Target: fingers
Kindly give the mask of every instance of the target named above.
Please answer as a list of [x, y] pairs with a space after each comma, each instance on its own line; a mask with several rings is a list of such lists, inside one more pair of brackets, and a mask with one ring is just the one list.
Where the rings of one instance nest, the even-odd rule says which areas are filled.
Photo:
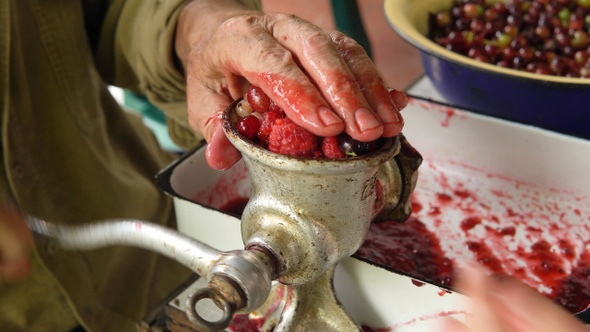
[[11, 281], [23, 278], [28, 273], [30, 268], [29, 261], [29, 249], [32, 242], [32, 237], [22, 216], [13, 208], [8, 205], [0, 204], [0, 279]]
[[462, 269], [457, 288], [460, 292], [469, 296], [470, 298], [473, 311], [469, 323], [471, 331], [490, 332], [503, 332], [502, 326], [498, 320], [496, 313], [493, 309], [489, 300], [489, 293], [488, 289], [490, 280], [482, 268], [475, 265], [468, 265]]
[[329, 35], [310, 23], [291, 15], [274, 14], [265, 16], [243, 15], [228, 19], [217, 30], [207, 42], [197, 45], [191, 52], [186, 65], [189, 114], [189, 122], [196, 131], [201, 133], [210, 144], [209, 160], [214, 167], [228, 167], [217, 158], [230, 156], [232, 163], [235, 159], [235, 149], [224, 155], [221, 151], [228, 141], [220, 138], [213, 140], [218, 123], [214, 120], [229, 103], [244, 93], [248, 82], [262, 88], [287, 114], [294, 122], [319, 136], [334, 136], [345, 131], [358, 141], [371, 141], [383, 136], [389, 137], [398, 134], [404, 126], [400, 111], [407, 103], [404, 93], [386, 88], [374, 65], [359, 45], [341, 34]]
[[[343, 121], [332, 112], [317, 90], [299, 67], [289, 52], [280, 45], [257, 20], [256, 16], [241, 16], [225, 22], [211, 38], [205, 47], [195, 49], [188, 58], [187, 73], [187, 98], [189, 122], [192, 128], [203, 135], [209, 143], [207, 157], [209, 164], [216, 169], [226, 168], [236, 160], [236, 150], [220, 133], [220, 116], [229, 103], [245, 93], [247, 87], [243, 83], [243, 76], [248, 81], [260, 86], [265, 90], [273, 92], [272, 99], [281, 101], [280, 107], [288, 109], [295, 114], [294, 120], [318, 135], [333, 136], [343, 131]], [[298, 114], [298, 110], [312, 110], [305, 117]], [[221, 159], [232, 158], [226, 162]]]
[[439, 332], [469, 332], [469, 330], [467, 326], [453, 317], [445, 317], [442, 321], [442, 323], [439, 329]]
[[[313, 25], [292, 17], [279, 16], [272, 24], [269, 30], [278, 41], [293, 55], [329, 106], [344, 122], [346, 132], [354, 138], [363, 141], [371, 141], [383, 135], [383, 120], [374, 112], [374, 105], [367, 101], [355, 76], [357, 69], [353, 60], [355, 68], [351, 68], [342, 55], [343, 54], [351, 59], [359, 58], [359, 54], [364, 56], [368, 61], [366, 54], [358, 44], [350, 43], [356, 46], [343, 50], [338, 49], [331, 36]], [[307, 116], [315, 110], [309, 109], [300, 111], [302, 116]], [[293, 38], [280, 38], [284, 36], [292, 36], [293, 29], [297, 32]], [[371, 79], [381, 81], [379, 74]], [[381, 83], [381, 87], [386, 96], [385, 90]], [[374, 87], [369, 85], [366, 89], [371, 89]]]
[[444, 326], [449, 332], [452, 327], [455, 331], [501, 332], [507, 331], [516, 332], [536, 332], [567, 331], [578, 332], [587, 331], [584, 325], [563, 309], [530, 287], [512, 278], [506, 277], [499, 278], [487, 276], [482, 268], [477, 266], [468, 266], [461, 271], [457, 288], [460, 292], [468, 296], [471, 302], [472, 314], [467, 323], [463, 324], [457, 321], [449, 322]]
[[344, 61], [349, 68], [355, 79], [362, 88], [362, 93], [369, 104], [372, 110], [376, 111], [378, 117], [382, 123], [383, 129], [382, 136], [391, 137], [400, 133], [403, 127], [403, 119], [392, 95], [385, 85], [375, 66], [363, 48], [357, 42], [337, 31], [336, 31], [331, 33], [332, 39]]
[[240, 160], [241, 156], [240, 152], [235, 148], [227, 138], [221, 126], [217, 126], [215, 131], [212, 136], [207, 147], [206, 154], [206, 159], [210, 167], [216, 170], [226, 170], [233, 166], [236, 162]]
[[[329, 35], [318, 28], [292, 17], [279, 17], [272, 25], [271, 33], [287, 50], [295, 56], [301, 66], [327, 102], [340, 118], [344, 120], [346, 132], [357, 139], [365, 141], [373, 140], [381, 136], [383, 132], [383, 127], [381, 121], [365, 98], [357, 81], [348, 65], [341, 56], [340, 52]], [[293, 38], [280, 38], [284, 36], [289, 36], [295, 28], [297, 33]]]
[[394, 103], [400, 111], [406, 107], [408, 103], [408, 99], [405, 93], [399, 90], [392, 89], [391, 91], [390, 89], [390, 95]]
[[[239, 16], [226, 21], [211, 38], [204, 49], [194, 53], [194, 74], [204, 81], [203, 85], [211, 92], [219, 92], [221, 85], [229, 89], [229, 93], [233, 98], [240, 91], [232, 91], [231, 86], [236, 76], [243, 76], [251, 83], [259, 86], [289, 114], [295, 122], [305, 127], [317, 135], [330, 136], [336, 135], [342, 131], [344, 127], [341, 119], [330, 111], [330, 105], [324, 100], [306, 74], [302, 71], [292, 53], [281, 45], [267, 30], [272, 27], [267, 16]], [[291, 36], [297, 31], [291, 31], [287, 36]]]
[[[345, 130], [354, 138], [364, 141], [374, 140], [384, 134], [384, 129], [388, 136], [396, 134], [401, 128], [401, 117], [374, 66], [362, 48], [353, 42], [341, 43], [339, 49], [330, 35], [309, 23], [293, 16], [281, 14], [256, 17], [238, 17], [226, 21], [215, 36], [211, 39], [208, 53], [215, 54], [213, 68], [227, 68], [228, 72], [243, 76], [251, 83], [261, 87], [287, 114], [293, 121], [319, 136], [333, 136]], [[226, 82], [231, 82], [230, 75], [224, 74]], [[362, 90], [357, 79], [366, 85]], [[228, 48], [237, 52], [227, 52]]]
[[[209, 96], [208, 103], [203, 98], [206, 94], [194, 94], [189, 92], [187, 95], [188, 103], [189, 122], [192, 128], [199, 132], [201, 132], [208, 143], [206, 151], [206, 159], [208, 164], [212, 169], [219, 170], [224, 170], [228, 169], [238, 161], [242, 156], [226, 137], [221, 124], [221, 118], [224, 107], [229, 103], [227, 98], [214, 95]], [[201, 107], [209, 107], [214, 110], [212, 113], [207, 112]], [[189, 76], [189, 81], [192, 80]]]
[[489, 292], [492, 298], [491, 303], [502, 325], [507, 331], [524, 332], [534, 331], [539, 332], [562, 331], [588, 331], [581, 323], [565, 310], [548, 299], [535, 290], [512, 278], [499, 279], [491, 280], [490, 285]]
[[[344, 130], [343, 118], [332, 111], [333, 106], [322, 95], [316, 86], [318, 77], [326, 74], [319, 72], [320, 68], [314, 68], [307, 58], [314, 56], [305, 44], [317, 42], [323, 36], [318, 28], [304, 21], [293, 16], [278, 14], [260, 18], [260, 26], [255, 27], [264, 40], [256, 44], [252, 49], [259, 56], [257, 61], [249, 61], [245, 58], [242, 64], [251, 64], [249, 68], [244, 68], [246, 73], [251, 72], [256, 74], [251, 77], [246, 76], [252, 83], [261, 87], [287, 114], [297, 124], [320, 136], [335, 136]], [[320, 86], [320, 91], [327, 87]]]
[[[199, 66], [189, 65], [187, 68], [187, 104], [188, 120], [190, 125], [194, 130], [202, 135], [208, 143], [206, 151], [206, 159], [210, 167], [216, 170], [225, 170], [229, 168], [239, 160], [241, 156], [237, 149], [229, 142], [223, 131], [221, 123], [221, 119], [224, 109], [229, 105], [232, 100], [237, 98], [244, 93], [248, 86], [244, 84], [244, 80], [237, 77], [232, 77], [227, 84], [220, 84], [207, 86], [206, 81], [201, 79], [207, 75]], [[222, 80], [224, 83], [223, 77], [217, 77], [212, 81]], [[192, 57], [188, 64], [192, 64], [196, 57]], [[225, 85], [228, 89], [223, 89]]]
[[[278, 16], [277, 20], [271, 24], [270, 31], [276, 40], [292, 54], [312, 83], [334, 111], [344, 121], [345, 131], [357, 140], [370, 141], [382, 136], [390, 137], [399, 133], [403, 127], [403, 120], [395, 101], [385, 85], [374, 64], [360, 45], [350, 38], [339, 32], [334, 32], [330, 35], [310, 24], [293, 17]], [[405, 95], [401, 96], [396, 93], [395, 97], [405, 106], [406, 102]], [[295, 38], [280, 38], [294, 35]], [[295, 34], [289, 33], [296, 30]], [[309, 113], [301, 113], [305, 116]]]

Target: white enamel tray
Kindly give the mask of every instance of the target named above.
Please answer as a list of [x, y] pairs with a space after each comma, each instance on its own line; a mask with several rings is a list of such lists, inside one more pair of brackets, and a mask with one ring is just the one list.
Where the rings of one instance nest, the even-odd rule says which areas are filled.
[[[531, 248], [540, 242], [547, 243], [567, 273], [575, 267], [581, 253], [590, 247], [590, 141], [583, 140], [472, 113], [418, 98], [412, 98], [403, 113], [406, 122], [404, 133], [410, 142], [424, 157], [414, 198], [416, 208], [414, 215], [437, 237], [446, 256], [457, 262], [480, 258], [472, 243], [482, 244], [490, 250], [492, 258], [499, 260], [502, 271], [516, 275], [542, 293], [552, 290], [539, 276], [531, 258]], [[342, 262], [337, 270], [335, 284], [337, 295], [352, 317], [361, 324], [376, 329], [400, 332], [434, 331], [439, 319], [448, 316], [465, 319], [469, 311], [464, 297], [456, 292], [446, 292], [436, 285], [427, 283], [419, 288], [409, 277], [394, 273], [354, 258], [349, 258]], [[168, 167], [166, 191], [173, 195], [180, 231], [222, 250], [242, 249], [239, 219], [216, 210], [233, 199], [248, 196], [250, 188], [244, 163], [240, 163], [226, 173], [210, 170], [204, 159], [204, 147]], [[564, 242], [568, 244], [569, 257], [561, 256]], [[480, 221], [467, 225], [465, 221], [470, 218]]]

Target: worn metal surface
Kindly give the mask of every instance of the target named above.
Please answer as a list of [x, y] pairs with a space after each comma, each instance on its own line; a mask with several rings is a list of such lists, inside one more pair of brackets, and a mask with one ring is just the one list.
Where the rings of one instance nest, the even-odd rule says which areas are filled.
[[400, 134], [400, 150], [398, 154], [380, 167], [377, 176], [383, 188], [382, 192], [384, 196], [383, 208], [379, 212], [375, 219], [377, 221], [381, 221], [392, 220], [402, 222], [406, 220], [412, 213], [412, 206], [411, 197], [416, 185], [418, 177], [418, 170], [423, 160], [421, 154], [414, 148], [410, 144], [404, 135]]
[[[338, 261], [353, 254], [361, 245], [372, 220], [380, 213], [402, 219], [409, 217], [408, 201], [416, 179], [416, 170], [422, 160], [417, 152], [409, 162], [405, 153], [400, 161], [394, 158], [401, 150], [400, 136], [388, 139], [379, 150], [363, 156], [336, 160], [324, 159], [305, 159], [279, 155], [261, 147], [242, 137], [234, 128], [238, 117], [231, 105], [224, 114], [224, 130], [231, 143], [241, 152], [247, 166], [253, 189], [250, 199], [242, 215], [242, 237], [247, 246], [263, 247], [273, 253], [279, 263], [278, 280], [285, 285], [290, 285], [293, 298], [282, 308], [282, 314], [275, 331], [307, 330], [346, 331], [359, 329], [337, 302], [332, 287], [332, 272]], [[402, 137], [405, 152], [414, 151]], [[380, 183], [376, 191], [377, 177]]]
[[[168, 228], [155, 224], [138, 220], [111, 220], [73, 227], [51, 223], [29, 216], [27, 222], [30, 229], [39, 234], [53, 238], [65, 249], [90, 250], [113, 245], [126, 245], [150, 250], [168, 257], [186, 266], [209, 281], [208, 288], [197, 291], [193, 301], [188, 301], [185, 310], [188, 316], [194, 318], [192, 321], [204, 330], [218, 330], [228, 326], [235, 312], [249, 312], [261, 306], [267, 298], [271, 288], [271, 281], [275, 265], [267, 252], [259, 250], [240, 250], [228, 252], [221, 252], [201, 242]], [[195, 305], [197, 301], [210, 297], [224, 312], [224, 319], [217, 321], [209, 321], [203, 318], [196, 312]]]

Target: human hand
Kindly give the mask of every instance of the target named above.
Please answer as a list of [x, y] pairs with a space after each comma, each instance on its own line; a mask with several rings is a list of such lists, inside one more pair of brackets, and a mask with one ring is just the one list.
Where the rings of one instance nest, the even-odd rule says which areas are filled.
[[208, 39], [201, 33], [196, 36], [194, 30], [199, 28], [192, 17], [207, 10], [211, 13], [214, 9], [204, 9], [202, 4], [188, 4], [179, 18], [176, 50], [187, 74], [187, 94], [189, 122], [196, 131], [202, 133], [209, 144], [207, 150], [207, 161], [213, 169], [225, 169], [234, 164], [241, 156], [226, 138], [220, 124], [220, 116], [230, 102], [244, 95], [250, 84], [257, 85], [279, 105], [294, 122], [319, 136], [334, 136], [344, 131], [359, 141], [372, 141], [382, 136], [391, 137], [402, 131], [403, 123], [400, 111], [408, 103], [404, 92], [389, 89], [384, 83], [373, 63], [359, 44], [339, 32], [326, 32], [308, 22], [291, 15], [236, 11], [221, 23]]
[[0, 285], [2, 280], [11, 281], [20, 279], [24, 277], [28, 274], [30, 268], [29, 251], [32, 244], [32, 235], [26, 224], [24, 219], [17, 209], [8, 204], [0, 204]]
[[536, 332], [553, 332], [557, 331], [580, 332], [586, 332], [590, 331], [584, 325], [565, 310], [522, 282], [509, 277], [491, 277], [486, 275], [482, 268], [470, 266], [462, 271], [459, 280], [458, 291], [466, 295], [470, 298], [472, 313], [465, 324], [453, 318], [447, 318], [441, 332]]

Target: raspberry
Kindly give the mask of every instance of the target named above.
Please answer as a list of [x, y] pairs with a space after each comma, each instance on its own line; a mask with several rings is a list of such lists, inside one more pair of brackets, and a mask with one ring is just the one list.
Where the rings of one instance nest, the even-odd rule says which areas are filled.
[[239, 119], [237, 123], [238, 132], [250, 140], [253, 140], [256, 136], [260, 126], [260, 120], [254, 115], [249, 115]]
[[260, 126], [258, 130], [257, 137], [260, 143], [265, 146], [268, 145], [269, 136], [271, 132], [273, 126], [276, 120], [280, 119], [285, 117], [285, 115], [282, 111], [278, 110], [270, 110], [262, 114], [260, 121]]
[[337, 159], [346, 158], [346, 153], [340, 148], [340, 144], [338, 144], [338, 139], [335, 137], [325, 137], [322, 141], [322, 152], [324, 153], [324, 157], [331, 159]]
[[324, 158], [324, 156], [323, 152], [319, 149], [315, 151], [314, 152], [314, 153], [312, 157], [315, 159], [320, 159]]
[[318, 149], [318, 140], [316, 136], [305, 129], [297, 125], [288, 118], [284, 118], [276, 120], [269, 137], [269, 143], [268, 147], [270, 151], [284, 155], [298, 157], [310, 158], [313, 157]]

